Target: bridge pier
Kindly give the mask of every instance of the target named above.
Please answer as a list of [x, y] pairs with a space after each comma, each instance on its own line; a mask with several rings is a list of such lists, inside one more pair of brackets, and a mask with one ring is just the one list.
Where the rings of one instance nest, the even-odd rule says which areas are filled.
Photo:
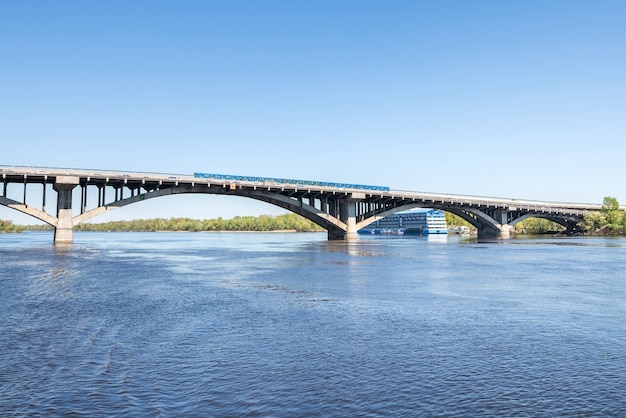
[[54, 234], [54, 244], [68, 244], [73, 242], [73, 234], [72, 229], [73, 225], [72, 216], [72, 191], [79, 183], [79, 177], [69, 176], [58, 176], [53, 186], [54, 189], [57, 193], [57, 219], [58, 219]]
[[328, 240], [338, 240], [353, 241], [358, 239], [358, 233], [355, 231], [346, 232], [342, 231], [338, 232], [329, 230], [328, 233]]
[[492, 218], [496, 221], [496, 225], [489, 225], [485, 223], [482, 228], [478, 227], [478, 233], [479, 237], [488, 237], [502, 239], [506, 239], [510, 238], [511, 230], [514, 228], [508, 224], [509, 220], [509, 210], [502, 208], [494, 210], [491, 214]]
[[349, 197], [338, 201], [339, 218], [346, 226], [346, 231], [328, 231], [328, 240], [358, 240], [358, 233], [356, 225], [357, 223], [357, 202], [365, 197], [365, 193], [352, 193]]
[[506, 239], [510, 238], [511, 232], [513, 226], [509, 224], [509, 211], [506, 209], [497, 209], [489, 212], [488, 214], [493, 222], [490, 222], [482, 218], [478, 218], [477, 220], [478, 238], [487, 238]]
[[501, 225], [499, 230], [497, 234], [497, 238], [503, 239], [507, 239], [510, 238], [511, 232], [513, 228], [511, 225], [507, 224], [502, 224], [504, 225]]
[[487, 238], [506, 239], [510, 238], [512, 226], [508, 224], [502, 224], [494, 227], [490, 225], [483, 225], [478, 227], [478, 234], [477, 234], [479, 238]]
[[579, 229], [578, 222], [572, 221], [567, 221], [566, 224], [566, 234], [571, 235], [575, 234], [575, 233], [579, 232]]

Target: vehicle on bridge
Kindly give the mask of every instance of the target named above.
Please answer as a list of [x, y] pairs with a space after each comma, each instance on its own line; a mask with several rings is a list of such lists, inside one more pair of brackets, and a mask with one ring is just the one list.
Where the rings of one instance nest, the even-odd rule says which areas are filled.
[[206, 173], [196, 172], [193, 177], [219, 181], [236, 181], [254, 183], [265, 186], [279, 186], [281, 185], [309, 187], [323, 187], [339, 189], [352, 189], [370, 191], [390, 191], [389, 187], [385, 186], [363, 185], [359, 184], [341, 183], [317, 181], [262, 177]]

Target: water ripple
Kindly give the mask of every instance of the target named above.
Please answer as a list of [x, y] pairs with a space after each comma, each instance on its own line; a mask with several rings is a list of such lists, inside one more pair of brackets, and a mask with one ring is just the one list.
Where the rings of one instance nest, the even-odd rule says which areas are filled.
[[95, 234], [64, 251], [3, 244], [0, 254], [0, 414], [10, 416], [558, 416], [625, 416], [626, 412], [626, 257], [621, 251], [623, 241], [604, 246], [601, 241], [557, 245], [539, 240], [513, 245], [494, 243], [430, 243], [422, 239], [366, 240], [346, 246], [292, 236], [203, 235], [197, 236], [170, 234], [153, 242], [148, 234], [121, 235], [119, 244]]

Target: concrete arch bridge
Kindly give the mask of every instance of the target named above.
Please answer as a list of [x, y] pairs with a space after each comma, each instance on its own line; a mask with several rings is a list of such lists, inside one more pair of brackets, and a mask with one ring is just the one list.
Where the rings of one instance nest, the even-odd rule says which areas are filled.
[[[71, 243], [73, 227], [94, 217], [127, 205], [162, 196], [192, 193], [241, 196], [269, 203], [298, 214], [327, 229], [329, 239], [349, 240], [356, 239], [358, 230], [393, 213], [419, 207], [434, 208], [456, 214], [476, 227], [479, 237], [507, 237], [515, 224], [529, 217], [545, 218], [565, 226], [568, 232], [574, 232], [585, 214], [601, 210], [601, 205], [535, 201], [391, 190], [385, 187], [238, 176], [206, 176], [51, 168], [0, 166], [2, 177], [0, 204], [32, 216], [54, 227], [54, 243]], [[54, 193], [55, 211], [52, 215], [45, 208], [49, 193]], [[39, 194], [40, 208], [27, 204], [27, 198], [33, 193]]]

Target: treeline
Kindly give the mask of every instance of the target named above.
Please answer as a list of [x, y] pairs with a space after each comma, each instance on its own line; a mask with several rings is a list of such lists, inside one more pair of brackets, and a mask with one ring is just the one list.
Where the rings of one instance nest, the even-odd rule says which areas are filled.
[[471, 224], [460, 217], [454, 214], [448, 212], [444, 212], [445, 217], [447, 226], [450, 228], [451, 227], [466, 226], [470, 228], [470, 230], [476, 230], [476, 228]]
[[126, 231], [141, 232], [164, 231], [186, 231], [191, 232], [214, 231], [283, 231], [310, 232], [323, 230], [320, 226], [296, 214], [284, 214], [279, 216], [262, 215], [257, 217], [249, 216], [237, 216], [232, 219], [222, 219], [222, 218], [202, 220], [187, 218], [172, 218], [142, 219], [127, 221], [115, 221], [103, 223], [83, 223], [73, 229], [77, 231]]
[[0, 220], [0, 233], [8, 233], [23, 232], [25, 228], [24, 226], [19, 225], [15, 225], [12, 221], [8, 220]]
[[567, 230], [564, 226], [552, 221], [546, 219], [540, 218], [529, 218], [524, 220], [517, 223], [514, 228], [516, 233], [529, 234], [556, 234], [565, 232]]
[[613, 197], [605, 197], [603, 201], [601, 212], [590, 213], [585, 216], [583, 222], [578, 225], [582, 227], [591, 234], [608, 235], [622, 235], [626, 234], [626, 212], [620, 209], [619, 201]]

